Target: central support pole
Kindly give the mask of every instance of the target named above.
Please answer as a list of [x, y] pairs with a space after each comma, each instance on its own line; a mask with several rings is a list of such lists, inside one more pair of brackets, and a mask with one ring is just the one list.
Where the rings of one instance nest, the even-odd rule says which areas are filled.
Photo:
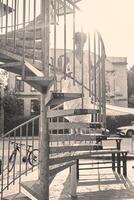
[[[40, 198], [42, 198], [38, 200], [49, 200], [49, 136], [48, 129], [47, 112], [47, 108], [45, 105], [45, 100], [47, 93], [47, 88], [43, 88], [42, 90], [41, 97], [41, 110], [40, 129], [40, 169], [39, 182], [41, 191]], [[45, 78], [48, 77], [49, 67], [49, 41], [50, 35], [49, 37], [50, 31], [50, 0], [42, 0], [41, 3], [41, 8], [42, 28], [42, 65], [43, 69], [42, 69]]]

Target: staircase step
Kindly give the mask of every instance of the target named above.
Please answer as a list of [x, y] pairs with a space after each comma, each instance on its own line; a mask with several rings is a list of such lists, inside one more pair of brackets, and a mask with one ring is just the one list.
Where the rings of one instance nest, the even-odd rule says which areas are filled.
[[[35, 49], [41, 49], [42, 48], [41, 44], [41, 40], [35, 40], [35, 44], [33, 40], [26, 40], [25, 43], [25, 48], [28, 49], [33, 49], [34, 47], [34, 45], [35, 45]], [[15, 46], [18, 47], [23, 47], [23, 40], [18, 38], [15, 40], [13, 39], [15, 38], [8, 38], [7, 41], [9, 46], [13, 46], [14, 48], [14, 44], [15, 42]]]
[[54, 165], [50, 166], [49, 173], [50, 176], [53, 176], [67, 168], [73, 165], [73, 163], [74, 165], [76, 161], [68, 161], [70, 162], [65, 162], [61, 164]]
[[84, 128], [88, 128], [89, 127], [89, 123], [75, 122], [50, 122], [49, 125], [49, 130], [54, 130], [69, 129], [73, 129]]
[[16, 193], [18, 194], [11, 195], [4, 198], [2, 199], [5, 200], [32, 200], [25, 195], [21, 193]]
[[59, 93], [51, 92], [48, 96], [46, 100], [47, 103], [45, 104], [48, 106], [56, 106], [64, 103], [64, 102], [80, 98], [82, 97], [82, 94], [80, 93]]
[[[15, 73], [21, 75], [22, 75], [22, 62], [12, 62], [10, 63], [0, 64], [0, 68], [5, 70], [9, 72]], [[30, 70], [26, 67], [25, 70], [25, 75], [28, 76], [34, 76], [35, 74]]]
[[[22, 182], [20, 183], [22, 192], [28, 197], [31, 199], [33, 199], [33, 197], [37, 199], [42, 199], [40, 195], [41, 193], [40, 183], [39, 180], [34, 180], [32, 181], [28, 181]], [[53, 175], [57, 173], [51, 173], [51, 177], [49, 179], [49, 184], [51, 184], [55, 176]]]
[[69, 129], [76, 129], [80, 128], [83, 129], [83, 135], [85, 131], [85, 134], [88, 130], [89, 134], [92, 133], [97, 133], [95, 132], [100, 133], [102, 133], [102, 129], [100, 128], [92, 128], [92, 123], [90, 124], [91, 123], [76, 122], [50, 122], [49, 125], [49, 130], [54, 130]]
[[52, 85], [53, 83], [53, 78], [38, 77], [25, 77], [25, 79], [22, 79], [25, 81], [40, 92], [42, 93], [46, 93]]
[[92, 159], [93, 156], [100, 155], [100, 156], [103, 155], [112, 155], [112, 153], [120, 153], [129, 152], [127, 151], [118, 150], [114, 148], [114, 149], [97, 150], [86, 151], [80, 152], [76, 151], [78, 152], [72, 152], [64, 153], [64, 154], [62, 153], [54, 156], [49, 159], [49, 165], [56, 165], [61, 163], [68, 162], [75, 160], [82, 159]]
[[95, 114], [99, 113], [99, 110], [95, 109], [71, 109], [67, 110], [49, 110], [47, 114], [47, 116], [48, 118], [57, 117], [71, 116], [80, 115]]
[[64, 142], [70, 142], [75, 140], [76, 141], [94, 141], [98, 140], [100, 141], [104, 139], [106, 139], [108, 138], [100, 133], [95, 132], [97, 133], [90, 132], [92, 133], [88, 134], [50, 134], [49, 137], [50, 142], [57, 142], [55, 141]]
[[99, 144], [74, 144], [76, 145], [71, 146], [73, 145], [69, 146], [71, 145], [62, 146], [64, 145], [60, 146], [51, 146], [50, 149], [50, 153], [62, 153], [66, 152], [81, 151], [95, 150], [99, 150], [103, 149], [103, 146]]

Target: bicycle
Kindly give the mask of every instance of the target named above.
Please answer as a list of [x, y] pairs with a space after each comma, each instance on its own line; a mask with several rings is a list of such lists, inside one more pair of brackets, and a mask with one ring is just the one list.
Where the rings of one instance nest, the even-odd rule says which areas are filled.
[[[39, 151], [40, 150], [36, 149], [31, 150], [32, 146], [33, 145], [27, 145], [26, 152], [26, 155], [22, 157], [22, 161], [24, 162], [28, 162], [30, 165], [34, 167], [35, 166], [39, 164]], [[9, 161], [8, 166], [8, 172], [11, 172], [15, 165], [17, 154], [17, 152], [20, 152], [21, 146], [26, 146], [25, 144], [15, 143], [17, 142], [11, 142], [11, 144], [14, 144], [14, 149], [11, 154], [8, 161]]]

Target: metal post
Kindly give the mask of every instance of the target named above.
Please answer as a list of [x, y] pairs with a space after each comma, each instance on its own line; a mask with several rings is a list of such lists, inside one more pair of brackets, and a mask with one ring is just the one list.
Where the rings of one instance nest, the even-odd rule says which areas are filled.
[[70, 192], [72, 197], [76, 197], [77, 183], [77, 173], [76, 166], [77, 168], [76, 164], [75, 164], [71, 166], [70, 180], [71, 182], [70, 183], [71, 191]]
[[4, 132], [4, 112], [3, 103], [4, 89], [2, 84], [0, 84], [0, 96], [1, 100], [0, 105], [0, 134], [1, 136]]
[[[42, 91], [41, 98], [41, 109], [40, 128], [40, 177], [39, 177], [41, 192], [41, 200], [48, 200], [49, 198], [49, 140], [48, 129], [47, 112], [47, 108], [45, 105], [45, 103], [46, 91]], [[41, 7], [42, 27], [42, 64], [43, 70], [42, 68], [45, 77], [48, 77], [49, 69], [49, 47], [50, 21], [50, 0], [42, 0], [41, 3]]]

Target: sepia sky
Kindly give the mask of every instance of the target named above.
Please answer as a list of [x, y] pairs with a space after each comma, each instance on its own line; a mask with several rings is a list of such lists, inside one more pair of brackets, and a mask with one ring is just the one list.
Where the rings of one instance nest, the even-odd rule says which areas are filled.
[[85, 31], [89, 30], [91, 31], [95, 29], [97, 29], [101, 34], [103, 38], [105, 44], [106, 50], [106, 54], [109, 56], [126, 56], [128, 59], [128, 68], [130, 68], [133, 64], [134, 66], [134, 0], [84, 0], [80, 3], [82, 4], [81, 19]]

